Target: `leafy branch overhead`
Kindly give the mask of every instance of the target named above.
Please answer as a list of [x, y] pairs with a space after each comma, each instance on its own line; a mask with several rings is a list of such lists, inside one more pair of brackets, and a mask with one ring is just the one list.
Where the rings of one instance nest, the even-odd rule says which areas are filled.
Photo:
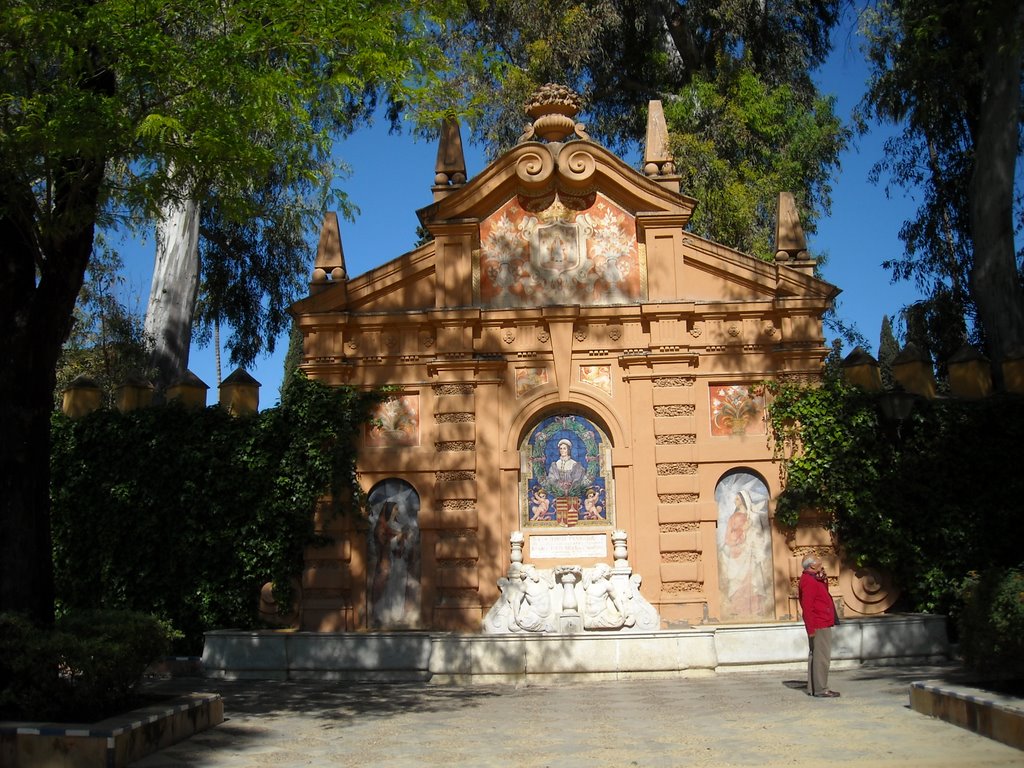
[[[22, 610], [44, 624], [53, 619], [47, 488], [48, 428], [57, 366], [99, 229], [153, 219], [164, 205], [191, 200], [208, 211], [207, 317], [225, 317], [236, 323], [235, 361], [246, 362], [268, 346], [287, 321], [284, 309], [308, 261], [295, 236], [337, 199], [332, 184], [332, 144], [383, 98], [412, 108], [422, 103], [448, 66], [429, 31], [442, 25], [453, 9], [444, 0], [416, 4], [335, 0], [300, 7], [282, 2], [187, 0], [101, 0], [89, 3], [54, 4], [32, 1], [8, 5], [0, 16], [0, 85], [4, 107], [0, 112], [0, 231], [5, 267], [0, 277], [0, 420], [10, 430], [0, 445], [0, 609]], [[225, 262], [240, 253], [250, 260]]]

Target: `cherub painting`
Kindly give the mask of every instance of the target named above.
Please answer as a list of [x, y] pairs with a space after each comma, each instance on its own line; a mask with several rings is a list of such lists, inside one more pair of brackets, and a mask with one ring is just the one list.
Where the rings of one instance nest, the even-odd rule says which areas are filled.
[[528, 434], [521, 445], [524, 471], [521, 483], [521, 512], [524, 525], [571, 527], [589, 525], [606, 525], [612, 523], [612, 483], [609, 443], [601, 428], [581, 415], [565, 415], [545, 418]]

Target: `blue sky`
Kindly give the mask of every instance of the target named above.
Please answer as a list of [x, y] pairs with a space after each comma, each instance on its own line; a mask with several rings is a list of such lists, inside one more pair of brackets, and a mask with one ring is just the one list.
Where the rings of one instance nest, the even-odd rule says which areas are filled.
[[[893, 284], [880, 263], [903, 252], [898, 233], [901, 224], [914, 213], [916, 203], [899, 192], [887, 199], [884, 189], [868, 182], [869, 167], [881, 157], [883, 143], [892, 130], [877, 128], [864, 137], [856, 137], [841, 159], [841, 168], [834, 178], [831, 215], [819, 222], [818, 232], [808, 242], [812, 254], [827, 257], [822, 277], [843, 290], [836, 303], [839, 317], [857, 327], [875, 352], [883, 315], [892, 315], [920, 296], [912, 284]], [[349, 274], [356, 276], [408, 251], [416, 241], [417, 209], [430, 204], [436, 144], [413, 140], [409, 135], [389, 135], [386, 121], [381, 121], [338, 144], [336, 154], [351, 167], [351, 175], [339, 183], [360, 211], [354, 221], [339, 222]], [[824, 92], [837, 96], [837, 113], [846, 121], [863, 94], [867, 71], [855, 37], [843, 29], [837, 30], [835, 50], [816, 78]], [[154, 246], [152, 239], [123, 249], [128, 269], [130, 295], [142, 297], [143, 311], [151, 277]], [[287, 339], [281, 338], [275, 354], [259, 360], [250, 372], [261, 384], [261, 408], [277, 403]], [[211, 387], [209, 403], [215, 402], [217, 380], [213, 347], [192, 347], [190, 369]], [[470, 177], [484, 170], [483, 148], [466, 146], [466, 160]], [[222, 377], [232, 373], [224, 350]], [[314, 249], [318, 232], [309, 233]], [[310, 268], [315, 254], [310, 250]]]

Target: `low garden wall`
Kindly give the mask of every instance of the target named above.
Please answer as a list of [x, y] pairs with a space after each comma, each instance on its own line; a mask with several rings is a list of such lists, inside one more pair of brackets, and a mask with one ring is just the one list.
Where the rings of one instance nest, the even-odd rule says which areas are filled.
[[[807, 642], [802, 623], [705, 626], [645, 633], [588, 632], [570, 635], [474, 635], [428, 632], [358, 633], [317, 633], [286, 631], [219, 631], [206, 633], [202, 664], [205, 675], [233, 679], [320, 679], [418, 681], [473, 683], [536, 681], [580, 677], [619, 678], [705, 674], [770, 667], [801, 668], [807, 664]], [[950, 656], [944, 617], [918, 614], [884, 616], [846, 620], [837, 630], [832, 649], [835, 669], [863, 664], [910, 664], [943, 660]]]
[[223, 699], [217, 694], [188, 694], [140, 708], [124, 714], [91, 724], [0, 722], [0, 764], [6, 768], [121, 768], [148, 755], [221, 723], [224, 718]]

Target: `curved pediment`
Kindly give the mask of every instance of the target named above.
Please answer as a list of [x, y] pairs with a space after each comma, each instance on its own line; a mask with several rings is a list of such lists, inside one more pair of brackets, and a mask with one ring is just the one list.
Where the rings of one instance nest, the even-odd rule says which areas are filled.
[[562, 143], [530, 142], [518, 145], [493, 163], [465, 186], [417, 212], [423, 224], [432, 231], [445, 223], [484, 218], [511, 200], [517, 200], [525, 210], [539, 212], [558, 202], [571, 210], [584, 210], [591, 205], [595, 194], [599, 191], [620, 207], [633, 214], [640, 212], [668, 215], [677, 219], [678, 226], [685, 226], [695, 207], [696, 201], [645, 177], [606, 149], [590, 141], [579, 140]]
[[658, 103], [653, 102], [642, 173], [588, 137], [584, 126], [573, 119], [578, 107], [574, 94], [555, 85], [526, 106], [534, 121], [518, 144], [467, 182], [457, 126], [449, 125], [441, 140], [433, 187], [435, 202], [417, 213], [435, 240], [360, 276], [348, 277], [339, 245], [331, 251], [321, 240], [310, 298], [296, 307], [303, 311], [383, 312], [464, 309], [511, 311], [557, 306], [600, 307], [686, 302], [711, 303], [760, 302], [800, 298], [825, 307], [838, 290], [814, 277], [796, 214], [780, 204], [777, 258], [768, 263], [685, 231], [697, 201], [681, 193]]

